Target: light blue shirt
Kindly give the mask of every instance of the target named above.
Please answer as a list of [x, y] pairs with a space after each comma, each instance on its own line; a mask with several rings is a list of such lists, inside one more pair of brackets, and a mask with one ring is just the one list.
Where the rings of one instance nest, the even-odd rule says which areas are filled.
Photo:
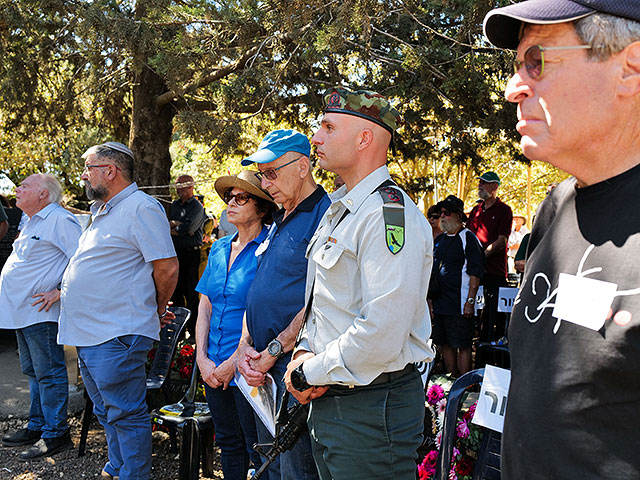
[[242, 332], [243, 319], [247, 300], [247, 293], [256, 273], [257, 261], [255, 253], [260, 243], [266, 238], [268, 228], [264, 227], [257, 237], [247, 244], [228, 269], [232, 241], [236, 238], [237, 234], [227, 236], [215, 242], [212, 247], [208, 260], [207, 266], [195, 290], [207, 296], [212, 305], [211, 312], [207, 351], [208, 357], [218, 365], [230, 357], [236, 349]]
[[76, 250], [81, 232], [80, 225], [72, 214], [56, 203], [52, 203], [42, 209], [25, 222], [19, 236], [13, 243], [13, 250], [2, 270], [0, 277], [0, 328], [17, 329], [44, 322], [58, 322], [60, 307], [59, 302], [54, 303], [48, 311], [38, 311], [42, 304], [31, 306], [35, 300], [32, 295], [52, 290], [58, 286], [69, 260]]
[[158, 201], [139, 190], [134, 182], [105, 203], [98, 201], [91, 206], [92, 223], [82, 234], [77, 252], [71, 259], [63, 277], [61, 293], [61, 309], [58, 342], [65, 345], [86, 346], [98, 345], [119, 336], [133, 334], [158, 340], [160, 324], [157, 313], [156, 290], [153, 278], [153, 260], [176, 257], [170, 234], [170, 227], [164, 210]]

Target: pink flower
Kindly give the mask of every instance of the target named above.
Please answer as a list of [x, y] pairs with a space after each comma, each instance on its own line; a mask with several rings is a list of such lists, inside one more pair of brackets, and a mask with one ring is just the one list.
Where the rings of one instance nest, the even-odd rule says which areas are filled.
[[463, 419], [468, 422], [472, 420], [476, 410], [477, 401], [470, 406], [470, 407], [468, 411], [463, 415]]
[[460, 454], [460, 452], [457, 447], [454, 447], [452, 457], [454, 460], [458, 458]]
[[440, 449], [441, 445], [442, 435], [442, 431], [440, 431], [436, 436], [435, 441], [437, 448]]
[[427, 401], [430, 405], [434, 405], [444, 397], [444, 390], [439, 384], [435, 384], [428, 388], [427, 395]]
[[463, 438], [464, 439], [468, 437], [470, 432], [468, 426], [467, 422], [463, 420], [461, 420], [458, 424], [456, 428], [457, 434], [459, 438]]
[[446, 411], [447, 400], [445, 397], [436, 403], [436, 410], [438, 415], [444, 415]]

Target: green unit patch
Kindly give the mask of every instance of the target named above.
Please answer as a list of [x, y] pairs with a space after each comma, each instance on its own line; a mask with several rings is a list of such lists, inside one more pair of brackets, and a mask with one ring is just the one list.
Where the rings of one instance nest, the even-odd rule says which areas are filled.
[[386, 225], [386, 243], [388, 248], [392, 254], [396, 254], [401, 250], [404, 245], [405, 238], [404, 235], [404, 226]]

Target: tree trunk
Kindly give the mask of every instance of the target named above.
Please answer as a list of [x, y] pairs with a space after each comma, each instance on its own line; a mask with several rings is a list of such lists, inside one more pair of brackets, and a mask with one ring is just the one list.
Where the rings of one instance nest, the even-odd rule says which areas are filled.
[[[146, 66], [142, 66], [140, 72], [136, 74], [136, 79], [133, 91], [133, 109], [129, 142], [135, 158], [135, 168], [134, 177], [139, 186], [157, 186], [168, 185], [170, 180], [170, 168], [172, 163], [169, 151], [173, 130], [173, 119], [176, 113], [174, 106], [170, 102], [158, 108], [155, 97], [167, 91], [166, 85], [160, 76]], [[159, 196], [164, 206], [168, 206], [169, 188], [151, 189], [144, 188], [145, 193]]]

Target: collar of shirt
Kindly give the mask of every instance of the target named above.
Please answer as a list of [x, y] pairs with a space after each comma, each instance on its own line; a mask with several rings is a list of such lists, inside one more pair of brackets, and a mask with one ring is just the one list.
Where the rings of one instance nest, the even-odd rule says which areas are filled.
[[[99, 215], [106, 214], [110, 209], [114, 207], [119, 203], [138, 190], [136, 182], [132, 182], [132, 183], [121, 191], [108, 201], [106, 203], [100, 200], [93, 203], [90, 208], [91, 213], [94, 217]], [[104, 209], [100, 210], [104, 205]]]
[[58, 204], [56, 203], [51, 203], [46, 206], [34, 214], [33, 217], [37, 216], [43, 219], [47, 218], [48, 215], [55, 209]]
[[300, 211], [305, 212], [311, 212], [319, 201], [323, 198], [326, 193], [321, 185], [317, 185], [313, 193], [304, 199], [294, 210], [291, 214], [284, 218], [285, 210], [286, 209], [282, 208], [273, 214], [274, 223], [279, 227], [285, 222], [294, 216], [296, 212]]
[[482, 211], [485, 211], [496, 206], [503, 204], [499, 197], [496, 197], [496, 201], [489, 207], [485, 207], [486, 203], [484, 200], [481, 205], [482, 207]]
[[[385, 181], [390, 179], [390, 174], [385, 164], [369, 174], [356, 185], [352, 190], [347, 192], [345, 185], [335, 192], [332, 201], [342, 203], [351, 213], [355, 213], [369, 196], [373, 193], [375, 189]], [[342, 190], [344, 187], [344, 193]]]

